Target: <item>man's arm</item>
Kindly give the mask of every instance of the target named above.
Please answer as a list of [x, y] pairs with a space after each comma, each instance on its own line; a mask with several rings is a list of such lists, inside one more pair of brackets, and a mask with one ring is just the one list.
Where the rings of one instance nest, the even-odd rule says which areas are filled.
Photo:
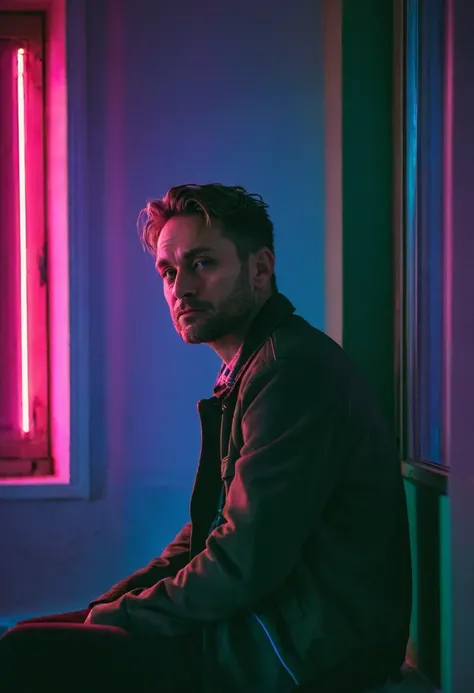
[[242, 426], [243, 444], [223, 514], [226, 523], [214, 530], [208, 539], [206, 548], [172, 578], [167, 578], [138, 594], [129, 593], [112, 604], [98, 606], [92, 613], [92, 623], [116, 625], [134, 631], [170, 635], [188, 632], [203, 624], [227, 618], [240, 609], [254, 605], [282, 584], [295, 565], [302, 547], [325, 505], [340, 474], [340, 460], [334, 458], [333, 440], [340, 436], [340, 425], [345, 407], [328, 374], [325, 383], [320, 373], [318, 382], [311, 382], [313, 375], [301, 366], [276, 361], [252, 379], [244, 394]]
[[129, 577], [116, 584], [105, 593], [89, 604], [89, 609], [97, 604], [113, 602], [125, 594], [133, 590], [148, 588], [165, 578], [175, 576], [189, 561], [191, 527], [191, 523], [189, 521], [182, 529], [173, 541], [168, 545], [159, 558], [155, 558], [146, 566], [139, 570]]

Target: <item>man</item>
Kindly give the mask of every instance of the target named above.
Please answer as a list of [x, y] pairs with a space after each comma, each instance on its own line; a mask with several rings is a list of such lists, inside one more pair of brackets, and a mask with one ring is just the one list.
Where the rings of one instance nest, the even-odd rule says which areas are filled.
[[101, 690], [98, 681], [135, 685], [133, 690], [178, 691], [289, 693], [297, 689], [330, 693], [356, 693], [384, 683], [403, 663], [410, 617], [411, 581], [406, 505], [400, 467], [391, 435], [369, 390], [342, 348], [295, 314], [292, 304], [277, 291], [274, 273], [273, 227], [263, 200], [239, 187], [180, 185], [147, 206], [141, 228], [144, 245], [153, 254], [176, 331], [187, 344], [208, 343], [224, 361], [212, 398], [199, 402], [202, 431], [202, 449], [191, 502], [191, 520], [161, 556], [96, 600], [86, 612], [56, 617], [61, 623], [29, 622], [14, 629], [0, 641], [0, 673], [16, 662], [42, 662], [43, 679], [36, 676], [32, 690], [39, 690], [40, 682], [50, 691], [71, 689], [45, 669], [45, 656], [52, 647], [76, 683], [87, 679], [87, 690]]

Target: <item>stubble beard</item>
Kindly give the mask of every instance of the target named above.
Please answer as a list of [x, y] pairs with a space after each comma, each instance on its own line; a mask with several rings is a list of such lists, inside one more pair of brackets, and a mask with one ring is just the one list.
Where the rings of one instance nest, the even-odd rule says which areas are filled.
[[249, 286], [248, 273], [244, 266], [235, 282], [234, 287], [230, 295], [214, 308], [214, 312], [197, 313], [190, 323], [182, 323], [179, 318], [175, 323], [175, 327], [184, 342], [188, 344], [199, 344], [216, 342], [231, 334], [237, 334], [242, 331], [252, 318], [256, 307], [255, 298]]

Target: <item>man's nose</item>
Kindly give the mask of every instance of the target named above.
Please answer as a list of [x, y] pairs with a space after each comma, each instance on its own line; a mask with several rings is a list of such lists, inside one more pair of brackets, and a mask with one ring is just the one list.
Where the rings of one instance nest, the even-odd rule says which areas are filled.
[[193, 274], [188, 272], [179, 271], [176, 275], [175, 280], [173, 287], [173, 291], [175, 298], [181, 300], [186, 297], [193, 296], [196, 294], [197, 287], [196, 284], [196, 279]]

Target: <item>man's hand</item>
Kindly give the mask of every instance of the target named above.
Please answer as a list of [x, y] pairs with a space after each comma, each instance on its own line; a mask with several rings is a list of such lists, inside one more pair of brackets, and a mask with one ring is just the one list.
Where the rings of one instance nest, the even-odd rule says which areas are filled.
[[90, 611], [83, 625], [93, 625], [114, 626], [126, 629], [126, 625], [128, 624], [128, 616], [123, 606], [121, 599], [112, 602], [95, 605]]

